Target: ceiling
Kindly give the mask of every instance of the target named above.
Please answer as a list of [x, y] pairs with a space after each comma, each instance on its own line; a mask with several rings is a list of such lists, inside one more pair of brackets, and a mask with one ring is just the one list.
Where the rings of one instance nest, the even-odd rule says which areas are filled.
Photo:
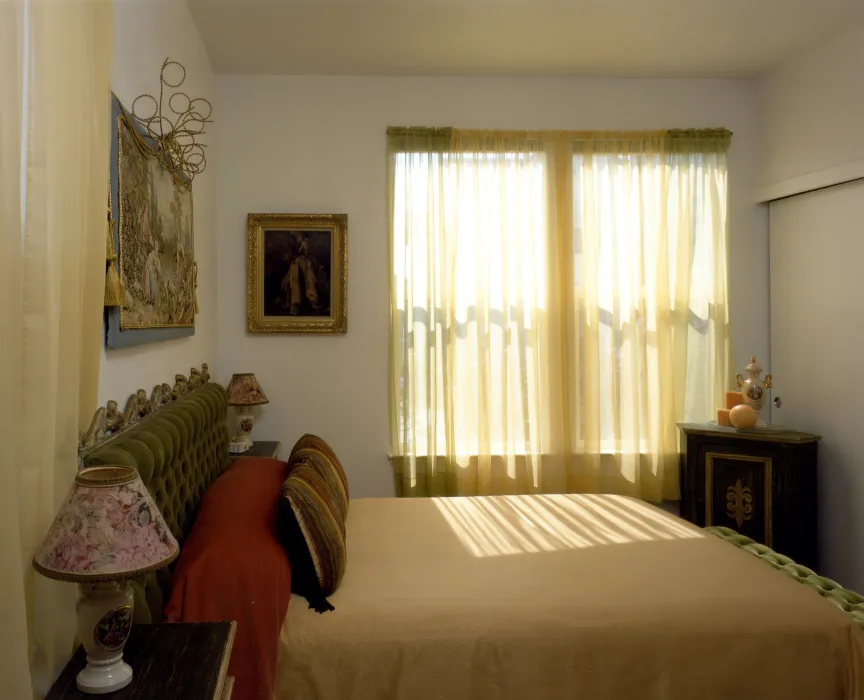
[[216, 70], [223, 73], [381, 75], [561, 75], [689, 77], [746, 77], [755, 75], [864, 18], [863, 0], [186, 0]]

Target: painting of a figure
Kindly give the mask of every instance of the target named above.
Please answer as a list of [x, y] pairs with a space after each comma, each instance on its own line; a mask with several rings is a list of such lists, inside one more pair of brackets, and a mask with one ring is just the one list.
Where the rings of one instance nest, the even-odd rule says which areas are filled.
[[266, 316], [330, 316], [330, 294], [329, 281], [332, 276], [332, 233], [328, 231], [303, 231], [265, 230], [263, 234], [264, 240], [264, 312]]
[[119, 214], [119, 255], [121, 282], [124, 290], [124, 301], [120, 315], [120, 329], [143, 328], [186, 327], [194, 325], [195, 303], [193, 227], [191, 191], [177, 183], [171, 173], [163, 168], [155, 157], [140, 150], [130, 126], [122, 120], [118, 122]]
[[347, 329], [347, 216], [343, 214], [249, 214], [247, 218], [248, 235], [247, 328], [251, 333], [345, 333]]

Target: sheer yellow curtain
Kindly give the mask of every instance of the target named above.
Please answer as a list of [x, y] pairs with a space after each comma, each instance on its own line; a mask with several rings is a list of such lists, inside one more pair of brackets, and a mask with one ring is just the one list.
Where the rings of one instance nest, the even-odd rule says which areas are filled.
[[[402, 495], [455, 495], [548, 492], [616, 492], [656, 500], [678, 497], [676, 421], [709, 417], [728, 381], [728, 325], [725, 278], [725, 155], [729, 132], [574, 133], [396, 129], [390, 131], [391, 325], [391, 444], [397, 492]], [[435, 136], [434, 148], [423, 141]]]
[[[423, 129], [390, 131], [392, 263], [391, 389], [393, 453], [399, 494], [504, 493], [534, 490], [548, 414], [541, 337], [547, 322], [544, 304], [547, 297], [548, 164], [542, 140], [520, 134], [431, 132]], [[434, 150], [423, 142], [435, 136]]]
[[110, 140], [110, 86], [113, 22], [109, 0], [15, 0], [0, 4], [0, 287], [0, 334], [2, 338], [0, 417], [0, 513], [4, 535], [0, 540], [0, 591], [3, 601], [0, 670], [4, 698], [42, 697], [73, 649], [75, 587], [36, 576], [29, 564], [76, 472], [77, 431], [95, 410], [101, 340], [102, 296], [104, 292], [106, 183]]
[[[407, 493], [431, 490], [435, 481], [443, 490], [447, 471], [442, 465], [437, 470], [437, 456], [427, 446], [439, 444], [439, 427], [443, 424], [446, 406], [439, 403], [443, 398], [444, 360], [446, 356], [443, 320], [452, 285], [453, 235], [446, 219], [445, 198], [452, 196], [452, 182], [449, 176], [451, 129], [389, 128], [388, 133], [388, 207], [390, 238], [391, 301], [390, 306], [390, 382], [391, 454], [403, 457], [394, 462], [397, 493], [402, 491], [403, 473], [411, 474]], [[422, 430], [418, 423], [433, 418]], [[447, 439], [441, 430], [441, 439]]]
[[654, 501], [678, 497], [677, 421], [708, 420], [721, 400], [730, 376], [729, 332], [726, 279], [726, 153], [729, 137], [725, 131], [598, 135], [574, 140], [575, 256], [576, 337], [573, 351], [579, 367], [575, 392], [579, 402], [577, 440], [572, 446], [583, 462], [578, 478], [579, 490], [624, 492]]

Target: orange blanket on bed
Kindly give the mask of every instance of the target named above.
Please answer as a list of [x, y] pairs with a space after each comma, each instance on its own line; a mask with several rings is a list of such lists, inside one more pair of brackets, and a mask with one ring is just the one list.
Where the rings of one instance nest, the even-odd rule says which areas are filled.
[[164, 612], [166, 622], [185, 622], [235, 620], [238, 625], [228, 673], [235, 678], [233, 700], [272, 700], [279, 635], [287, 610], [291, 592], [291, 572], [286, 553], [277, 538], [276, 522], [279, 493], [286, 476], [286, 463], [266, 458], [245, 458], [237, 461], [209, 488], [201, 503], [192, 532], [184, 544], [172, 580], [172, 591]]

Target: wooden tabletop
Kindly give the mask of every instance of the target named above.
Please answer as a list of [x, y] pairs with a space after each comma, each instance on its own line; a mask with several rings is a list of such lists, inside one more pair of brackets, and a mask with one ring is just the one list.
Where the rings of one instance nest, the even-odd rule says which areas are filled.
[[231, 454], [232, 460], [240, 458], [251, 457], [269, 457], [277, 460], [281, 442], [277, 441], [256, 441], [250, 449], [242, 453]]
[[678, 428], [686, 434], [711, 435], [766, 442], [777, 442], [801, 444], [820, 441], [822, 436], [786, 429], [781, 426], [769, 425], [765, 428], [755, 428], [747, 430], [743, 430], [732, 427], [720, 426], [715, 423], [677, 423]]
[[[124, 659], [134, 670], [131, 684], [106, 696], [112, 700], [220, 700], [225, 690], [227, 670], [234, 638], [236, 622], [134, 624], [124, 650]], [[80, 646], [48, 694], [46, 700], [93, 700], [96, 696], [77, 690], [76, 675], [87, 664], [84, 648]]]

